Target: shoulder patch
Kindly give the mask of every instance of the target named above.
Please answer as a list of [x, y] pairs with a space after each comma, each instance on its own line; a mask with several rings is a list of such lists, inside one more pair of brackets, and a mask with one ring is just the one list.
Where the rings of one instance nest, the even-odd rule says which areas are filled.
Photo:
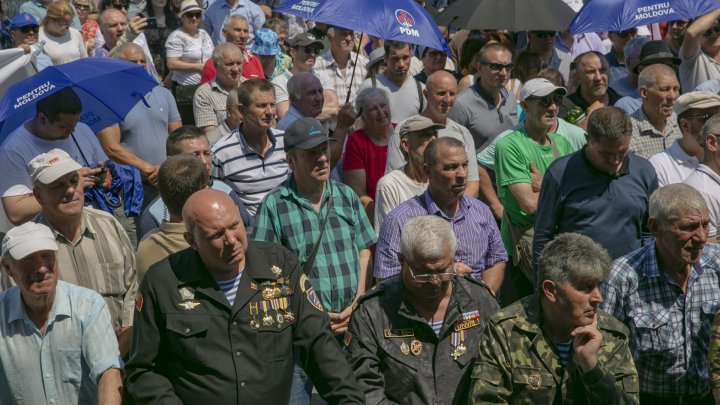
[[462, 277], [467, 281], [471, 283], [482, 287], [488, 291], [494, 298], [497, 298], [495, 294], [489, 287], [489, 286], [480, 279], [476, 279], [475, 277], [469, 276]]
[[375, 285], [368, 291], [367, 291], [358, 298], [354, 304], [354, 307], [357, 307], [359, 304], [372, 298], [375, 297], [382, 295], [384, 292], [384, 288], [379, 285]]

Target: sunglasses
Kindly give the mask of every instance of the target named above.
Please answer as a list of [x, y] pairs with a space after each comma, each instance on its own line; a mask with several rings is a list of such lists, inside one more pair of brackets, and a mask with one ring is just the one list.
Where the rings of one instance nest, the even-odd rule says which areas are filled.
[[513, 63], [505, 64], [493, 63], [483, 62], [485, 61], [481, 62], [481, 63], [489, 67], [490, 70], [494, 72], [499, 72], [505, 69], [509, 72], [513, 69], [514, 64]]
[[672, 26], [674, 25], [679, 27], [682, 28], [689, 24], [689, 21], [676, 20], [670, 22], [669, 25]]
[[634, 30], [629, 30], [618, 32], [618, 35], [622, 38], [628, 38], [633, 37], [637, 35], [637, 30], [636, 30], [632, 29]]
[[310, 46], [305, 46], [307, 47], [302, 47], [302, 48], [306, 54], [315, 54], [315, 55], [319, 54], [320, 50], [318, 47]]
[[720, 33], [720, 25], [715, 25], [715, 26], [710, 29], [709, 29], [703, 33], [703, 36], [706, 37], [710, 37], [711, 35]]
[[556, 33], [555, 31], [534, 31], [533, 34], [534, 35], [539, 38], [546, 38], [553, 37], [557, 34]]
[[112, 8], [118, 10], [127, 9], [128, 7], [128, 5], [124, 3], [113, 3], [112, 6]]
[[80, 5], [76, 3], [74, 3], [74, 7], [78, 10], [88, 10], [90, 9], [89, 5]]
[[564, 97], [563, 95], [556, 94], [538, 98], [531, 98], [527, 101], [538, 101], [540, 105], [544, 108], [548, 107], [552, 104], [559, 106], [562, 104]]
[[22, 34], [27, 34], [31, 32], [37, 34], [39, 30], [39, 27], [34, 25], [30, 25], [32, 26], [26, 26], [18, 28]]
[[194, 12], [192, 13], [188, 12], [183, 15], [191, 19], [194, 18], [201, 18], [202, 14], [201, 12]]

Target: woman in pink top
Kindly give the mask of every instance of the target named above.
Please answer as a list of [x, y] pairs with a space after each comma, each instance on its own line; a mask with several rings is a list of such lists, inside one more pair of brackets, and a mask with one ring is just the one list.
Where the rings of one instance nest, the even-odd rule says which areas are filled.
[[391, 122], [391, 116], [388, 95], [385, 90], [376, 88], [366, 88], [356, 96], [356, 109], [363, 122], [363, 128], [355, 131], [349, 135], [343, 157], [343, 172], [344, 182], [358, 194], [371, 222], [374, 216], [375, 192], [378, 181], [384, 175], [387, 156], [387, 146], [394, 128]]

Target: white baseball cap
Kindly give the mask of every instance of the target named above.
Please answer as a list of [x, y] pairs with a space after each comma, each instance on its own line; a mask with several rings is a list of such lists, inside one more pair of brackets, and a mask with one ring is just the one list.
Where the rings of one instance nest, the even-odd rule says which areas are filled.
[[54, 236], [50, 228], [44, 225], [31, 222], [27, 222], [9, 230], [2, 242], [2, 255], [9, 253], [13, 259], [18, 260], [38, 251], [48, 250], [57, 251], [58, 246]]
[[28, 164], [27, 169], [33, 183], [38, 181], [44, 184], [49, 184], [70, 172], [76, 171], [82, 167], [64, 151], [60, 149], [54, 149], [46, 153], [41, 154], [32, 159]]

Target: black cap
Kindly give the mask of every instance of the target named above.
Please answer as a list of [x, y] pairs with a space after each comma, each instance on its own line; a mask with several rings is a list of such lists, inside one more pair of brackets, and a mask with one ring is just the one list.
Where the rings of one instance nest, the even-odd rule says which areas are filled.
[[286, 41], [290, 47], [303, 47], [312, 45], [316, 45], [322, 50], [324, 46], [323, 42], [313, 35], [307, 32], [302, 33], [298, 34], [291, 38]]
[[675, 56], [667, 43], [662, 40], [647, 41], [642, 47], [640, 55], [640, 60], [637, 65], [633, 68], [633, 72], [637, 74], [639, 65], [647, 66], [656, 63], [661, 63], [658, 61], [665, 59], [671, 59], [674, 65], [680, 65], [681, 60]]
[[286, 152], [295, 147], [305, 150], [312, 149], [321, 144], [330, 141], [335, 141], [335, 139], [328, 137], [328, 132], [319, 121], [313, 118], [305, 117], [292, 122], [287, 128], [284, 133], [284, 150]]

